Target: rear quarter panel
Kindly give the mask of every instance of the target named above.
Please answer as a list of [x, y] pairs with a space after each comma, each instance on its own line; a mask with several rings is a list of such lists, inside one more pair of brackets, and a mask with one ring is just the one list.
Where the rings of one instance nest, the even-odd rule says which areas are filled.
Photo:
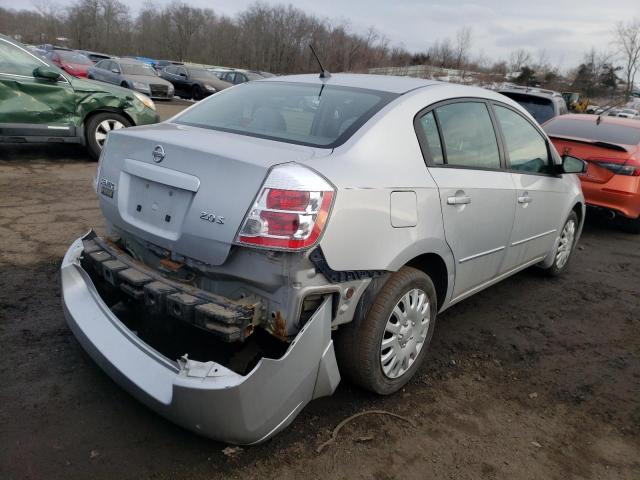
[[[442, 99], [444, 94], [442, 86], [433, 86], [405, 94], [380, 111], [351, 138], [328, 157], [308, 160], [304, 162], [324, 175], [337, 187], [336, 200], [325, 232], [320, 244], [330, 267], [336, 270], [384, 270], [395, 271], [415, 257], [425, 253], [436, 253], [443, 258], [451, 275], [454, 271], [452, 254], [445, 241], [438, 189], [425, 164], [412, 122], [415, 114], [423, 108]], [[410, 227], [396, 228], [391, 225], [391, 192], [410, 191], [416, 193], [417, 224]]]

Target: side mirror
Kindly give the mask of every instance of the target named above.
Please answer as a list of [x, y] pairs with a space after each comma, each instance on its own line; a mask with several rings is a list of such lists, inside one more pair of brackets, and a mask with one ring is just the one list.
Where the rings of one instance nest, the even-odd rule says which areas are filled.
[[58, 80], [61, 76], [58, 70], [48, 66], [40, 66], [35, 68], [33, 72], [33, 76], [37, 78], [53, 81]]
[[110, 71], [115, 74], [120, 74], [120, 70], [119, 70], [115, 68]]
[[183, 73], [179, 73], [179, 75], [180, 77], [187, 78], [187, 74]]
[[587, 163], [581, 159], [567, 155], [562, 157], [562, 173], [573, 174], [578, 174], [586, 172], [587, 168]]

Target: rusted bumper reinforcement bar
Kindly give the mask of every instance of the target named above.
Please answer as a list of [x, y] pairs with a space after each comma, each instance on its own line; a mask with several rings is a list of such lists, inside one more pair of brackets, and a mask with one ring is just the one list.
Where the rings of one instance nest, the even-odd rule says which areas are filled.
[[97, 236], [93, 231], [83, 239], [84, 253], [80, 264], [95, 281], [95, 275], [123, 292], [133, 300], [145, 306], [147, 313], [154, 315], [169, 315], [213, 333], [226, 342], [243, 341], [252, 331], [257, 322], [261, 304], [259, 300], [253, 301], [249, 298], [236, 301], [178, 282], [166, 278], [157, 272], [136, 261], [126, 253]]
[[262, 358], [247, 375], [238, 374], [215, 362], [200, 362], [185, 358], [175, 361], [167, 358], [147, 344], [121, 322], [100, 297], [90, 277], [81, 264], [85, 249], [85, 240], [90, 248], [95, 244], [95, 234], [90, 234], [73, 242], [66, 254], [61, 267], [63, 307], [67, 323], [82, 346], [110, 377], [139, 400], [157, 412], [184, 427], [211, 438], [237, 444], [250, 444], [262, 442], [287, 426], [310, 400], [332, 394], [340, 380], [331, 337], [331, 296], [327, 297], [293, 340], [282, 357], [277, 359]]

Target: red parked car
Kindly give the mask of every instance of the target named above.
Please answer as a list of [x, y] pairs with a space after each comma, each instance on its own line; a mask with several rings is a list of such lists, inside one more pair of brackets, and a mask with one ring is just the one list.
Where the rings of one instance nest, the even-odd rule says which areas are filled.
[[70, 50], [51, 50], [46, 56], [51, 62], [75, 77], [87, 77], [88, 68], [94, 65], [92, 61], [86, 56], [78, 52]]
[[582, 188], [587, 205], [606, 211], [613, 217], [617, 217], [629, 230], [640, 234], [640, 120], [635, 119], [579, 114], [556, 116], [544, 124], [543, 128], [561, 155], [569, 155], [585, 160], [588, 165], [586, 172], [580, 175]]

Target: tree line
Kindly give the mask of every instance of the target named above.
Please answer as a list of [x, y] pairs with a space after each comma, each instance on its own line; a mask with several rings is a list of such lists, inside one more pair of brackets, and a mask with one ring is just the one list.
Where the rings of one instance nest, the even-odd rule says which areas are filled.
[[317, 71], [318, 67], [307, 45], [313, 43], [328, 71], [364, 71], [372, 67], [419, 65], [425, 64], [444, 68], [506, 75], [510, 72], [519, 72], [510, 80], [527, 85], [538, 85], [550, 88], [571, 87], [589, 95], [612, 94], [622, 85], [625, 94], [630, 95], [640, 67], [640, 19], [619, 23], [612, 30], [612, 41], [600, 50], [592, 49], [586, 53], [583, 62], [574, 69], [551, 64], [544, 49], [534, 53], [522, 48], [515, 48], [506, 59], [492, 60], [481, 54], [473, 54], [473, 30], [466, 26], [461, 27], [452, 38], [434, 39], [424, 51], [413, 53], [401, 46], [393, 46], [388, 38], [374, 28], [357, 34], [346, 21], [335, 22], [312, 15], [290, 5], [270, 5], [255, 3], [233, 17], [219, 14], [211, 9], [194, 7], [178, 0], [162, 7], [148, 1], [134, 16], [125, 2], [118, 0], [77, 0], [63, 8], [47, 0], [35, 0], [35, 10], [17, 10], [0, 8], [0, 32], [31, 44], [58, 43], [63, 38], [68, 47], [120, 55], [140, 55], [149, 57], [263, 70], [281, 74]]

